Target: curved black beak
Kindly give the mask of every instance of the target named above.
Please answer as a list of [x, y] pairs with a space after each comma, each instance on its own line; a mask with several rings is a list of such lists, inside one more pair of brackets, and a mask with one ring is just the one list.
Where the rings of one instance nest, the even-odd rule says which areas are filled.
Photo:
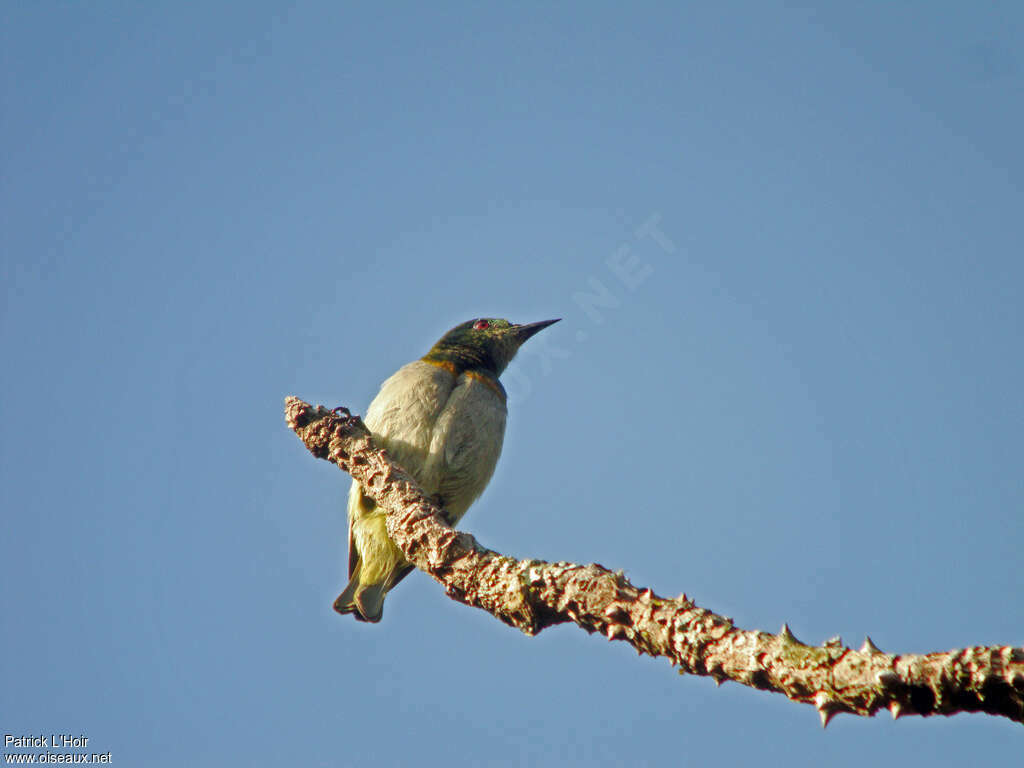
[[547, 327], [555, 323], [560, 321], [561, 318], [520, 325], [514, 325], [512, 328], [516, 339], [520, 345], [537, 333]]

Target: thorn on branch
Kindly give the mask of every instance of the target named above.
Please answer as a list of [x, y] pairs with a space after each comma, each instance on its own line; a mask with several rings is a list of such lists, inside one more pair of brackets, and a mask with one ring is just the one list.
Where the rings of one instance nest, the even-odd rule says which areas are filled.
[[828, 727], [829, 722], [843, 709], [838, 703], [833, 701], [825, 691], [820, 691], [815, 695], [814, 704], [819, 714], [823, 729]]
[[865, 639], [860, 650], [861, 653], [872, 654], [881, 654], [883, 653], [873, 642], [869, 635], [865, 635]]
[[780, 631], [779, 636], [784, 642], [793, 644], [804, 645], [792, 632], [787, 623], [784, 623]]

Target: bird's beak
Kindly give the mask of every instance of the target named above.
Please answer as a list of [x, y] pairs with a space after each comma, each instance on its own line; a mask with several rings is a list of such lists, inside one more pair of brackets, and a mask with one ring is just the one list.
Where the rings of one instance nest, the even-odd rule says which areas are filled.
[[561, 318], [536, 322], [528, 324], [518, 325], [511, 326], [513, 333], [517, 342], [521, 345], [535, 334], [547, 327], [559, 321]]

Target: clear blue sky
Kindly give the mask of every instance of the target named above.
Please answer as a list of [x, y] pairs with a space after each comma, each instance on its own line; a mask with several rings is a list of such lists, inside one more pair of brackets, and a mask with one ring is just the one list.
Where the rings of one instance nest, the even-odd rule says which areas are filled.
[[786, 760], [792, 766], [1013, 764], [1024, 752], [1022, 727], [988, 716], [901, 720], [840, 717], [823, 734], [814, 709], [746, 688], [679, 676], [666, 664], [564, 626], [530, 639], [446, 597], [435, 583], [415, 573], [390, 596], [381, 625], [362, 626], [330, 609], [345, 580], [345, 475], [309, 455], [282, 422], [285, 395], [363, 411], [382, 380], [456, 323], [480, 315], [564, 320], [529, 344], [506, 376], [512, 413], [495, 480], [461, 525], [488, 546], [515, 556], [602, 563], [667, 596], [685, 592], [744, 627], [776, 631], [784, 621], [805, 641], [874, 639], [887, 652], [924, 652], [978, 644], [1024, 644], [1024, 368], [1023, 359], [1024, 9], [1019, 3], [645, 4], [405, 5], [6, 2], [2, 6], [2, 453], [3, 523], [0, 730], [7, 734], [75, 732], [122, 766], [318, 765], [675, 765]]

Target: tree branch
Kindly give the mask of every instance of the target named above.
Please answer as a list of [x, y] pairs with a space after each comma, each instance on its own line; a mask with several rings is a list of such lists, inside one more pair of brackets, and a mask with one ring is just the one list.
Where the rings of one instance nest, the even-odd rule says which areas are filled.
[[484, 610], [530, 636], [556, 624], [573, 622], [588, 632], [629, 643], [640, 653], [666, 657], [684, 673], [705, 675], [779, 693], [797, 701], [815, 705], [824, 727], [839, 712], [868, 716], [885, 707], [896, 718], [906, 715], [950, 715], [960, 712], [984, 712], [1024, 723], [1024, 647], [976, 647], [922, 655], [889, 655], [878, 650], [868, 637], [859, 651], [844, 647], [838, 637], [819, 646], [807, 646], [796, 639], [785, 624], [778, 634], [739, 629], [730, 619], [699, 607], [684, 594], [674, 600], [634, 586], [621, 574], [598, 565], [514, 559], [484, 548], [471, 535], [454, 530], [444, 522], [440, 510], [424, 493], [413, 478], [376, 445], [361, 419], [340, 408], [341, 415], [288, 396], [285, 419], [315, 457], [328, 460], [353, 476], [388, 513], [387, 531], [412, 564], [442, 584], [451, 598]]

